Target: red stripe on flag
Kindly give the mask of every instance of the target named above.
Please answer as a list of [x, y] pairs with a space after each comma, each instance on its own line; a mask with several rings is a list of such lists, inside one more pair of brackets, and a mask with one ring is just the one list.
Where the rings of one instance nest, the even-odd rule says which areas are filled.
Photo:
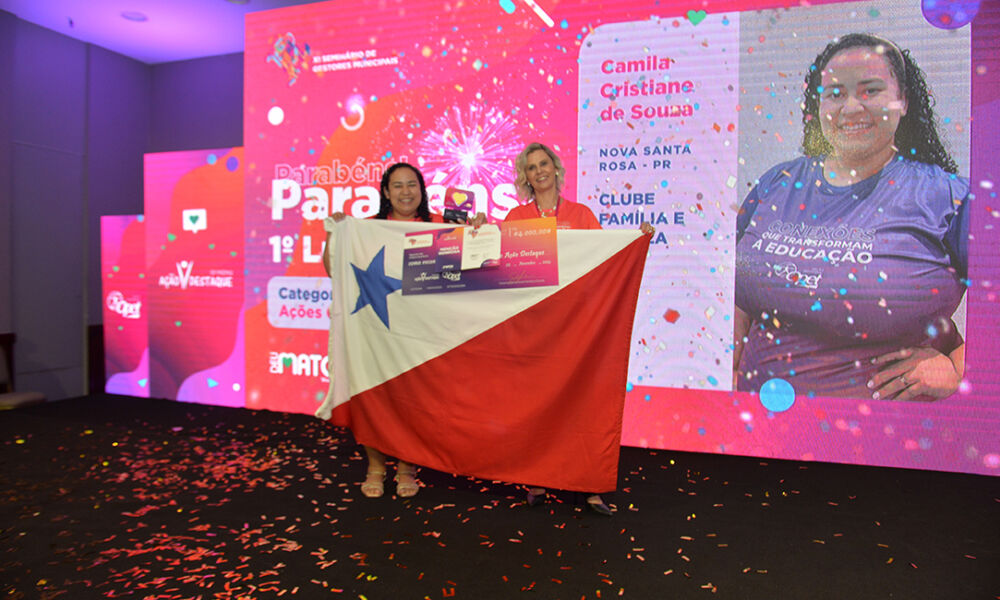
[[333, 408], [331, 417], [329, 419], [330, 422], [335, 425], [349, 428], [352, 427], [351, 413], [350, 406], [350, 402], [346, 402]]

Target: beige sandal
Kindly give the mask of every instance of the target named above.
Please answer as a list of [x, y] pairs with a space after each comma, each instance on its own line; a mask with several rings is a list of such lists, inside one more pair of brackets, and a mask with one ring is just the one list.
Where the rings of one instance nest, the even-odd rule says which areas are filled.
[[385, 471], [379, 471], [369, 470], [366, 474], [366, 478], [361, 484], [361, 490], [364, 496], [370, 498], [378, 498], [384, 495], [384, 487]]
[[416, 467], [411, 467], [405, 470], [397, 468], [397, 473], [395, 477], [396, 485], [396, 492], [399, 497], [404, 498], [410, 498], [416, 495], [419, 491], [419, 485], [415, 479], [416, 471]]

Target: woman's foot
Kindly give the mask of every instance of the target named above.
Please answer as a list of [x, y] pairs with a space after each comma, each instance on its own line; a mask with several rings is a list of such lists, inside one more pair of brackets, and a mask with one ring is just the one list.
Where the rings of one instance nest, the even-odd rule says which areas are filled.
[[545, 488], [537, 487], [529, 487], [526, 496], [527, 504], [530, 506], [534, 506], [541, 503], [545, 500], [547, 492]]
[[395, 477], [396, 483], [396, 493], [401, 498], [410, 498], [416, 495], [420, 488], [415, 478], [416, 472], [416, 467], [401, 462], [397, 467], [397, 472]]
[[369, 469], [366, 474], [366, 478], [361, 485], [361, 490], [364, 496], [371, 498], [378, 498], [384, 495], [384, 485], [385, 471]]
[[613, 512], [609, 506], [605, 504], [600, 495], [595, 494], [587, 497], [587, 505], [592, 511], [605, 516], [612, 516]]

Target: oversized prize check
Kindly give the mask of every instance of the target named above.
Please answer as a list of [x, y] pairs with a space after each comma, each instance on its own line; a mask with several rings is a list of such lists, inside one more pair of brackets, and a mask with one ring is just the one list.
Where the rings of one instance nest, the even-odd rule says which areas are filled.
[[467, 226], [408, 233], [405, 237], [403, 247], [402, 294], [407, 295], [510, 288], [559, 285], [559, 276], [556, 231], [556, 220], [552, 218], [540, 218], [472, 228]]

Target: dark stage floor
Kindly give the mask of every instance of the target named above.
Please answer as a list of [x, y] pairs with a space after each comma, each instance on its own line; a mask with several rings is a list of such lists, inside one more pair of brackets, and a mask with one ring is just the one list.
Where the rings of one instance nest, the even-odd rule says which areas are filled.
[[357, 485], [365, 466], [350, 434], [310, 417], [112, 396], [93, 396], [1, 412], [0, 590], [6, 598], [342, 598], [349, 599], [444, 598], [681, 599], [707, 597], [761, 599], [963, 599], [1000, 597], [1000, 478], [622, 448], [616, 516], [607, 518], [581, 510], [570, 493], [539, 507], [527, 507], [519, 487], [422, 470], [425, 487], [413, 500], [396, 499], [390, 482], [384, 499], [366, 500]]

